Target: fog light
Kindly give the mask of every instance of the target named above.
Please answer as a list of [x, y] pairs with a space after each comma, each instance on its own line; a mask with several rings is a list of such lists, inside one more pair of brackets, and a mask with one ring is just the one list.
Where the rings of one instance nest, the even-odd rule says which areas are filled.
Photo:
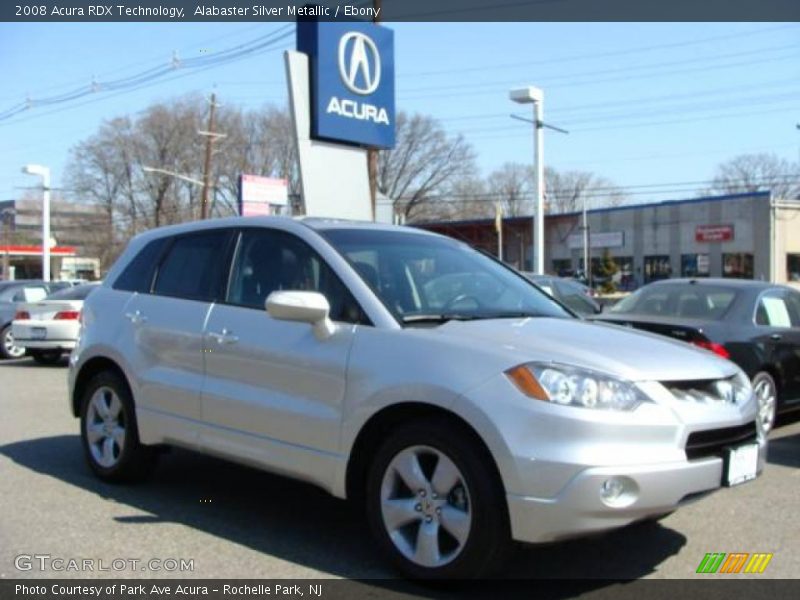
[[602, 485], [600, 491], [600, 495], [602, 500], [607, 503], [615, 503], [622, 495], [625, 490], [624, 483], [619, 479], [613, 476], [612, 478], [605, 480]]

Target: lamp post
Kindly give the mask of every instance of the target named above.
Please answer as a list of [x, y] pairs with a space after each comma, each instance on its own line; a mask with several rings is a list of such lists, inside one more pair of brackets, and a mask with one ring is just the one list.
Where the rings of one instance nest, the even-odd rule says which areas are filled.
[[30, 164], [22, 167], [22, 172], [26, 174], [40, 176], [42, 179], [43, 193], [42, 216], [42, 279], [46, 282], [50, 281], [50, 179], [50, 169], [40, 165]]
[[509, 94], [510, 99], [515, 102], [523, 104], [533, 104], [534, 126], [534, 150], [535, 182], [535, 195], [536, 207], [533, 226], [533, 235], [532, 252], [535, 247], [535, 262], [534, 271], [538, 274], [544, 274], [544, 183], [542, 119], [543, 109], [543, 91], [535, 87], [529, 86], [524, 88], [512, 89]]

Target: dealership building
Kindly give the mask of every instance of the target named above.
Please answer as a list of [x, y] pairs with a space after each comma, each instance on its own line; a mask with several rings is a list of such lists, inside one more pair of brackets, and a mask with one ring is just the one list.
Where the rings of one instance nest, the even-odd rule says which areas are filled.
[[[659, 279], [671, 277], [725, 277], [767, 280], [777, 282], [800, 281], [800, 200], [786, 201], [774, 199], [769, 192], [706, 197], [587, 210], [590, 254], [593, 273], [598, 274], [601, 259], [607, 252], [619, 268], [615, 279], [621, 288], [632, 288]], [[583, 270], [584, 253], [582, 212], [547, 215], [545, 223], [545, 267], [548, 272], [561, 275], [570, 275]], [[497, 255], [499, 251], [499, 238], [494, 219], [425, 223], [416, 226], [456, 238]], [[503, 218], [503, 260], [518, 269], [531, 272], [533, 219], [529, 217]]]

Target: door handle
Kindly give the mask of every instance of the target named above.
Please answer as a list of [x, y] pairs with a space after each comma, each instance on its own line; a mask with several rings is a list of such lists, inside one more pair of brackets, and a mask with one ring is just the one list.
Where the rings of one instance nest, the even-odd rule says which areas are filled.
[[139, 324], [147, 321], [147, 317], [143, 315], [138, 309], [134, 312], [125, 313], [125, 317], [129, 319], [133, 324]]
[[776, 341], [780, 340], [782, 339], [782, 335], [777, 333], [770, 335], [770, 339]]
[[209, 332], [209, 336], [215, 340], [218, 344], [223, 345], [235, 344], [239, 340], [238, 336], [232, 335], [232, 332], [224, 328], [221, 333], [213, 332]]

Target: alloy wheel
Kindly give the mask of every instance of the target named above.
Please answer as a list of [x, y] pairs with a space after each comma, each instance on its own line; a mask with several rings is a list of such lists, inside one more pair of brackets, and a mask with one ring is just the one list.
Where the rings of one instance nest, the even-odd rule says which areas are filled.
[[86, 422], [86, 433], [88, 444], [93, 460], [99, 465], [105, 468], [110, 468], [116, 465], [119, 461], [125, 446], [126, 430], [125, 415], [120, 398], [112, 388], [104, 386], [97, 389], [91, 398], [88, 408]]
[[19, 358], [25, 355], [25, 348], [17, 345], [16, 344], [10, 327], [8, 327], [3, 337], [3, 346], [6, 354], [11, 358]]
[[469, 490], [461, 472], [452, 460], [439, 450], [426, 446], [413, 446], [400, 451], [388, 465], [383, 478], [381, 488], [381, 510], [384, 526], [392, 542], [398, 551], [409, 560], [422, 567], [435, 568], [448, 564], [460, 554], [468, 539], [472, 525], [472, 514]]
[[774, 385], [771, 380], [766, 378], [758, 378], [753, 388], [754, 393], [756, 397], [758, 406], [758, 419], [762, 432], [766, 435], [774, 426], [777, 396]]

